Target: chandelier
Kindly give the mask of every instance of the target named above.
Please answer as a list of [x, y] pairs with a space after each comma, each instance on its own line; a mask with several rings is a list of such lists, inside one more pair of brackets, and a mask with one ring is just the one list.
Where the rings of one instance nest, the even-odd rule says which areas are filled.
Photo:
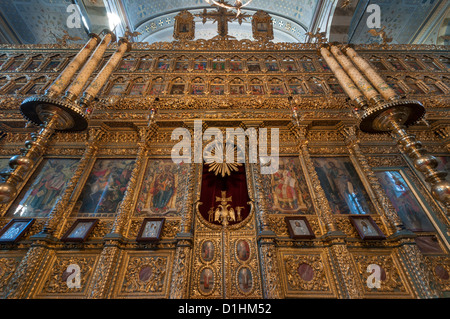
[[215, 1], [217, 0], [205, 0], [207, 3], [212, 5], [224, 8], [230, 10], [236, 10], [237, 12], [237, 17], [240, 16], [241, 12], [241, 8], [242, 8], [248, 5], [252, 2], [252, 0], [248, 0], [243, 2], [240, 0], [235, 0], [235, 1], [234, 5], [232, 5], [223, 0]]

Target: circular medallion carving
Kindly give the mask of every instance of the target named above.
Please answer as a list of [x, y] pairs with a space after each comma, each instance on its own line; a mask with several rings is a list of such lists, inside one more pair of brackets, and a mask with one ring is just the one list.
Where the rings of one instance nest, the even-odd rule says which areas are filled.
[[249, 293], [252, 290], [253, 286], [253, 282], [252, 273], [250, 269], [246, 267], [243, 267], [239, 269], [237, 276], [238, 286], [241, 291], [245, 294]]
[[200, 272], [199, 283], [199, 291], [205, 294], [208, 294], [212, 292], [214, 288], [214, 279], [215, 281], [213, 269], [209, 268], [205, 268]]
[[209, 262], [213, 260], [215, 251], [214, 245], [212, 241], [206, 240], [208, 241], [204, 241], [201, 247], [201, 257], [204, 262]]
[[151, 277], [153, 272], [151, 267], [149, 266], [142, 266], [139, 272], [139, 280], [145, 282], [147, 282]]
[[314, 271], [312, 267], [309, 264], [305, 263], [301, 263], [298, 267], [297, 269], [298, 273], [302, 280], [309, 282], [310, 281], [314, 278]]
[[437, 265], [436, 267], [435, 265], [434, 271], [437, 277], [438, 277], [443, 280], [448, 280], [450, 277], [450, 276], [447, 270], [441, 265]]
[[249, 259], [250, 255], [250, 248], [249, 243], [245, 240], [238, 240], [236, 243], [236, 256], [239, 260], [243, 261], [247, 261]]

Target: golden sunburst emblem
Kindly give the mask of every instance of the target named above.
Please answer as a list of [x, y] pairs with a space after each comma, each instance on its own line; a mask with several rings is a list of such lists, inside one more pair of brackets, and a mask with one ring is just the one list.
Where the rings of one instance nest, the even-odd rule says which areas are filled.
[[[213, 172], [216, 176], [220, 174], [223, 178], [227, 175], [231, 175], [232, 171], [238, 171], [240, 166], [243, 165], [234, 161], [235, 157], [236, 159], [237, 150], [236, 146], [226, 143], [226, 147], [225, 149], [226, 153], [223, 152], [223, 143], [211, 143], [204, 149], [209, 151], [211, 155], [204, 155], [204, 161], [209, 167], [208, 171]], [[233, 162], [227, 162], [224, 155], [233, 153]], [[221, 164], [215, 161], [217, 160], [216, 156], [216, 149], [220, 156], [221, 153], [223, 160]]]

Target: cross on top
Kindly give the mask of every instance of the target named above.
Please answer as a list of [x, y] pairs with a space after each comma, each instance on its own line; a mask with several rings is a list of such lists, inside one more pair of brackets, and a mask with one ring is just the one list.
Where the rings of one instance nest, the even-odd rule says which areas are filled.
[[[213, 23], [217, 21], [218, 27], [218, 36], [221, 38], [235, 38], [228, 35], [228, 23], [236, 20], [239, 22], [240, 26], [245, 19], [251, 16], [244, 13], [240, 13], [237, 17], [234, 12], [230, 11], [223, 7], [219, 6], [218, 5], [217, 10], [218, 11], [208, 12], [206, 8], [205, 8], [202, 13], [196, 14], [195, 16], [202, 18], [203, 25], [208, 20], [213, 20]], [[221, 0], [217, 2], [224, 4], [229, 4], [225, 1]]]
[[222, 205], [224, 205], [228, 203], [226, 202], [232, 201], [232, 196], [226, 197], [226, 191], [221, 191], [221, 197], [217, 196], [216, 197], [216, 202], [219, 201], [220, 201]]

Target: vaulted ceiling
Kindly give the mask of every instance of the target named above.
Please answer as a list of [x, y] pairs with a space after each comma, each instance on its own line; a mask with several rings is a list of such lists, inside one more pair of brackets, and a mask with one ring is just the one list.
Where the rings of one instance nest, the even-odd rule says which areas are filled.
[[[188, 10], [193, 13], [199, 12], [206, 8], [210, 10], [216, 10], [204, 0], [16, 0], [0, 0], [0, 43], [33, 44], [54, 43], [66, 33], [75, 39], [81, 38], [81, 40], [68, 40], [81, 43], [86, 41], [88, 32], [97, 33], [106, 28], [113, 28], [119, 37], [127, 28], [142, 33], [136, 41], [145, 42], [173, 41], [174, 17], [182, 10]], [[373, 4], [380, 6], [381, 24], [393, 39], [392, 43], [417, 43], [450, 44], [450, 2], [446, 0], [262, 0], [254, 0], [243, 11], [251, 16], [258, 10], [264, 10], [272, 16], [274, 27], [275, 42], [308, 42], [307, 31], [326, 31], [329, 41], [357, 43], [372, 43], [380, 40], [369, 35], [367, 21], [371, 13], [366, 9]], [[239, 39], [252, 39], [251, 19], [247, 19], [240, 26], [237, 22], [229, 23], [229, 34]], [[202, 24], [200, 18], [196, 18], [196, 38], [208, 39], [217, 35], [216, 24], [209, 22]], [[73, 27], [74, 3], [80, 11], [82, 19], [80, 24]], [[232, 4], [234, 0], [227, 0]]]

